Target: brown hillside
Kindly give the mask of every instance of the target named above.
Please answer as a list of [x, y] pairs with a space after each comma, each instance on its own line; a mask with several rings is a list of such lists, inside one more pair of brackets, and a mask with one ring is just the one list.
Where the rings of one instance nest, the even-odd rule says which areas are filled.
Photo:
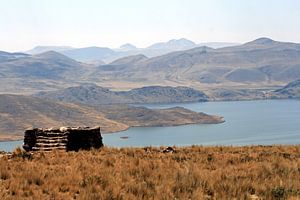
[[121, 105], [105, 106], [91, 107], [77, 104], [56, 102], [47, 100], [43, 100], [35, 97], [16, 95], [0, 95], [0, 140], [15, 139], [22, 139], [24, 130], [30, 127], [38, 127], [83, 126], [101, 126], [101, 133], [107, 133], [125, 130], [132, 126], [168, 126], [188, 124], [199, 123], [222, 123], [224, 118], [195, 112], [182, 108], [174, 108], [158, 110], [156, 109], [150, 109], [143, 107], [133, 107]]
[[160, 148], [123, 148], [119, 149], [105, 148], [100, 150], [73, 152], [57, 152], [36, 154], [29, 156], [17, 150], [12, 158], [0, 157], [0, 199], [86, 199], [90, 200], [103, 199], [125, 200], [158, 199], [189, 199], [193, 200], [210, 199], [286, 199], [300, 199], [300, 145], [297, 146], [280, 146], [228, 147], [194, 147], [178, 148], [175, 153], [162, 153]]

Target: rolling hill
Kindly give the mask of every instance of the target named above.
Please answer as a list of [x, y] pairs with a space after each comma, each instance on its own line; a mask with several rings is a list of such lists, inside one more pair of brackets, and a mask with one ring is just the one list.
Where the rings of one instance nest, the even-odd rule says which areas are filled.
[[295, 98], [300, 99], [300, 79], [292, 82], [291, 82], [282, 88], [277, 90], [276, 90], [272, 93], [274, 98]]
[[27, 96], [15, 95], [0, 95], [0, 123], [0, 132], [2, 136], [7, 135], [15, 135], [22, 136], [25, 129], [29, 127], [46, 127], [69, 126], [91, 126], [100, 125], [103, 129], [104, 132], [117, 131], [128, 128], [127, 125], [105, 118], [103, 114], [96, 112], [91, 108], [80, 106], [74, 104], [58, 103], [40, 99]]
[[127, 104], [150, 103], [165, 103], [188, 102], [200, 102], [208, 100], [208, 96], [202, 92], [191, 88], [183, 87], [172, 87], [152, 86], [140, 88], [133, 89], [129, 91], [113, 91], [96, 85], [92, 85], [88, 84], [88, 85], [77, 86], [55, 91], [47, 92], [39, 92], [36, 96], [40, 98], [59, 101], [91, 105], [112, 104]]
[[60, 53], [64, 54], [64, 55], [69, 57], [78, 61], [85, 62], [95, 61], [100, 60], [105, 60], [109, 58], [117, 55], [118, 53], [111, 49], [106, 47], [87, 47], [83, 48], [80, 48], [68, 50], [61, 51]]
[[58, 79], [71, 79], [81, 74], [84, 70], [84, 65], [63, 55], [53, 51], [43, 53], [32, 56], [27, 56], [15, 59], [0, 63], [0, 73], [5, 74], [5, 78], [18, 78], [22, 77], [31, 78], [41, 78], [57, 80]]
[[65, 87], [71, 84], [75, 84], [77, 82], [84, 81], [84, 77], [90, 73], [92, 67], [88, 65], [78, 62], [70, 58], [59, 53], [53, 51], [49, 51], [41, 54], [34, 55], [30, 55], [20, 54], [23, 55], [15, 59], [15, 54], [12, 55], [13, 59], [8, 60], [0, 62], [0, 85], [1, 83], [0, 93], [4, 93], [29, 94], [39, 91], [46, 90], [51, 90]]
[[[265, 85], [281, 85], [300, 78], [300, 44], [274, 41], [267, 38], [259, 38], [259, 39], [237, 46], [227, 47], [218, 49], [214, 49], [207, 47], [199, 47], [189, 50], [174, 52], [164, 55], [148, 59], [138, 63], [126, 63], [126, 67], [122, 67], [118, 64], [118, 68], [111, 68], [111, 71], [104, 67], [100, 66], [94, 74], [98, 76], [102, 74], [113, 79], [136, 81], [142, 80], [147, 81], [158, 82], [166, 80], [175, 82], [203, 84], [242, 85], [254, 85], [258, 86]], [[108, 64], [113, 66], [114, 64]]]
[[56, 102], [28, 96], [16, 95], [0, 94], [0, 140], [9, 139], [21, 139], [26, 128], [33, 127], [49, 127], [72, 126], [100, 126], [103, 133], [115, 132], [124, 130], [132, 126], [166, 126], [187, 124], [194, 123], [219, 123], [224, 122], [222, 118], [217, 116], [207, 115], [203, 113], [197, 113], [183, 108], [157, 109], [150, 109], [142, 107], [133, 107], [122, 105], [106, 106], [108, 105], [94, 107], [69, 103]]

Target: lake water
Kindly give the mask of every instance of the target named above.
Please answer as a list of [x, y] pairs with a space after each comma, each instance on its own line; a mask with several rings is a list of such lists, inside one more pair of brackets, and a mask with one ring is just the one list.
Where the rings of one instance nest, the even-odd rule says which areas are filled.
[[[218, 124], [196, 125], [188, 125], [172, 127], [142, 127], [130, 128], [129, 130], [112, 134], [103, 134], [103, 143], [108, 146], [123, 147], [135, 146], [133, 147], [147, 146], [174, 145], [179, 146], [194, 145], [255, 145], [259, 144], [263, 145], [280, 144], [300, 144], [300, 100], [262, 100], [260, 101], [243, 101], [221, 102], [190, 103], [178, 104], [163, 104], [143, 105], [150, 108], [167, 108], [177, 106], [181, 106], [199, 112], [204, 112], [210, 114], [220, 115], [224, 117], [226, 123]], [[21, 140], [13, 142], [0, 142], [0, 150], [12, 151], [17, 146], [22, 144]], [[129, 137], [127, 140], [120, 137]]]

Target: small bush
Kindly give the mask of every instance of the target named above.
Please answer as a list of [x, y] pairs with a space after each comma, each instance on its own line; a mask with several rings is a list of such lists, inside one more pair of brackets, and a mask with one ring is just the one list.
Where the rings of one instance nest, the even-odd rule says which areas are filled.
[[0, 179], [2, 180], [6, 180], [10, 178], [10, 174], [6, 171], [7, 170], [1, 169], [0, 174]]
[[17, 147], [12, 154], [13, 159], [14, 158], [17, 157], [30, 160], [32, 159], [32, 154], [29, 152], [27, 152], [19, 147]]
[[285, 189], [282, 187], [277, 187], [273, 189], [272, 188], [271, 194], [272, 192], [272, 197], [276, 199], [284, 199], [285, 193]]

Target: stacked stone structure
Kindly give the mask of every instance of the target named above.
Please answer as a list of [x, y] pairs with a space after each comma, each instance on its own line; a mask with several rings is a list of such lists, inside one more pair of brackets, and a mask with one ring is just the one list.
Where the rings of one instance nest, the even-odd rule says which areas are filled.
[[77, 151], [80, 149], [88, 150], [92, 148], [99, 148], [103, 146], [102, 138], [100, 130], [100, 127], [88, 128], [90, 127], [78, 127], [74, 128], [68, 127], [60, 127], [62, 128], [38, 129], [40, 128], [29, 129], [25, 131], [24, 138], [24, 143], [23, 148], [27, 151], [49, 151], [57, 149], [58, 150], [73, 151]]

